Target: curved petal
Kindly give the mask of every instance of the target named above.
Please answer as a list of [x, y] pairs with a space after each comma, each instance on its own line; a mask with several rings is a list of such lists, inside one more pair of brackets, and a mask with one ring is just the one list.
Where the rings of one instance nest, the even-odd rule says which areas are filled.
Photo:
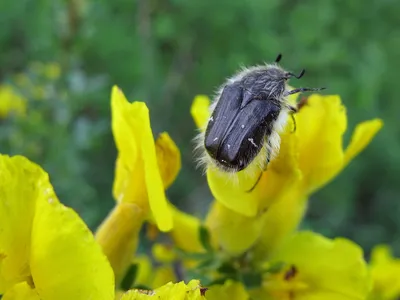
[[150, 208], [156, 223], [160, 230], [165, 232], [171, 230], [173, 226], [172, 214], [168, 206], [165, 194], [164, 187], [158, 166], [155, 147], [154, 140], [150, 125], [149, 112], [146, 105], [144, 103], [136, 102], [132, 104], [132, 113], [135, 117], [134, 122], [137, 131], [135, 131], [141, 135], [141, 153], [144, 163], [145, 179]]
[[114, 299], [114, 275], [110, 265], [100, 247], [96, 242], [92, 234], [80, 217], [71, 209], [64, 206], [54, 199], [42, 194], [37, 204], [35, 217], [33, 221], [30, 260], [30, 267], [36, 290], [42, 300], [62, 299]]
[[[41, 195], [48, 194], [50, 198], [54, 193], [52, 188], [48, 181], [48, 175], [41, 168], [24, 157], [18, 156], [11, 157], [4, 155], [0, 155], [0, 252], [0, 294], [4, 292], [13, 285], [18, 282], [29, 280], [30, 275], [29, 260], [31, 237], [31, 229], [38, 199]], [[55, 201], [59, 201], [54, 197]]]
[[387, 245], [378, 245], [373, 248], [371, 256], [370, 268], [373, 281], [373, 290], [371, 299], [397, 299], [400, 295], [400, 280], [399, 276], [400, 270], [400, 259], [393, 257], [391, 250]]
[[[304, 231], [295, 234], [283, 244], [271, 259], [272, 262], [282, 262], [294, 268], [289, 277], [287, 272], [280, 277], [276, 275], [271, 276], [272, 281], [268, 283], [268, 277], [264, 284], [272, 289], [275, 285], [279, 287], [282, 283], [293, 284], [294, 289], [297, 283], [302, 283], [309, 288], [298, 293], [300, 299], [319, 299], [315, 296], [330, 296], [330, 300], [335, 295], [341, 299], [365, 299], [371, 289], [371, 282], [365, 261], [364, 261], [362, 249], [354, 243], [346, 239], [338, 238], [331, 240], [313, 232]], [[296, 295], [296, 290], [287, 289], [288, 294]]]
[[[223, 204], [223, 205], [237, 213], [249, 217], [253, 217], [257, 215], [259, 208], [259, 202], [260, 198], [258, 196], [261, 185], [257, 184], [258, 179], [261, 171], [254, 170], [252, 173], [247, 170], [241, 171], [235, 174], [229, 174], [221, 171], [213, 167], [208, 167], [207, 172], [207, 178], [209, 187], [215, 199]], [[256, 185], [256, 188], [252, 188]]]
[[210, 104], [210, 100], [208, 96], [203, 95], [199, 95], [195, 97], [191, 107], [191, 114], [195, 122], [196, 126], [200, 129], [204, 129], [207, 124], [208, 119], [210, 115], [209, 108]]
[[35, 290], [30, 287], [27, 283], [28, 282], [22, 282], [15, 285], [5, 293], [1, 299], [4, 300], [41, 300], [41, 299]]
[[118, 87], [114, 86], [112, 92], [112, 124], [113, 132], [119, 153], [116, 168], [116, 176], [114, 184], [114, 197], [119, 201], [135, 202], [144, 208], [149, 205], [157, 225], [161, 231], [169, 231], [172, 227], [172, 214], [168, 209], [163, 183], [158, 165], [154, 140], [150, 124], [149, 113], [146, 103], [140, 102], [129, 103], [122, 92]]
[[249, 295], [246, 290], [242, 283], [233, 281], [232, 280], [228, 280], [222, 285], [212, 285], [206, 293], [206, 296], [207, 300], [246, 300], [250, 299]]
[[324, 184], [336, 174], [342, 165], [344, 157], [342, 142], [342, 138], [347, 126], [347, 120], [345, 107], [342, 104], [339, 96], [323, 96], [316, 94], [312, 94], [308, 99], [306, 103], [296, 115], [296, 119], [297, 127], [296, 134], [298, 138], [299, 160], [300, 168], [303, 174], [305, 191], [312, 192]]
[[135, 117], [131, 112], [131, 104], [128, 102], [123, 93], [118, 87], [114, 86], [112, 90], [111, 100], [112, 120], [112, 130], [118, 153], [118, 157], [116, 163], [114, 184], [113, 185], [113, 194], [115, 199], [119, 202], [140, 202], [141, 207], [146, 207], [147, 203], [147, 193], [145, 188], [144, 169], [143, 162], [141, 158], [140, 139], [135, 128], [131, 123], [131, 119]]
[[206, 225], [210, 231], [213, 243], [217, 245], [227, 252], [234, 255], [243, 253], [247, 250], [256, 242], [260, 235], [262, 228], [262, 216], [252, 217], [247, 217], [234, 211], [233, 211], [226, 207], [218, 201], [214, 201], [209, 211], [206, 221]]
[[131, 262], [133, 254], [136, 252], [140, 231], [147, 215], [147, 212], [134, 203], [121, 202], [117, 204], [98, 228], [96, 234], [96, 240], [102, 248], [103, 252], [107, 257], [114, 271], [116, 284], [118, 285], [123, 278]]
[[174, 241], [175, 245], [181, 249], [188, 252], [203, 252], [204, 250], [201, 244], [199, 235], [201, 223], [200, 219], [196, 218], [196, 217], [181, 211], [170, 203], [170, 207], [173, 215], [174, 228], [170, 231], [170, 235]]
[[133, 117], [130, 110], [132, 104], [128, 102], [124, 94], [117, 86], [113, 86], [112, 91], [111, 98], [112, 126], [112, 130], [114, 138], [118, 151], [128, 166], [135, 166], [136, 163], [140, 155], [139, 142], [136, 134], [133, 127], [132, 128], [131, 120]]
[[137, 300], [154, 299], [158, 299], [189, 300], [204, 299], [202, 290], [198, 280], [191, 280], [187, 285], [183, 282], [175, 283], [170, 282], [160, 287], [153, 291], [131, 290], [125, 293], [121, 299], [122, 300]]
[[260, 237], [254, 249], [254, 259], [257, 261], [264, 261], [279, 248], [279, 247], [286, 239], [290, 238], [291, 234], [296, 230], [301, 222], [307, 208], [308, 200], [302, 195], [301, 191], [298, 187], [294, 186], [289, 189], [275, 202], [268, 208], [263, 217], [263, 226]]
[[345, 166], [357, 155], [368, 145], [380, 129], [382, 128], [383, 124], [382, 120], [378, 119], [367, 121], [358, 124], [353, 133], [350, 144], [348, 146], [345, 151], [344, 166]]
[[179, 149], [167, 132], [162, 132], [158, 137], [155, 143], [157, 159], [158, 165], [164, 186], [165, 191], [175, 180], [181, 168], [181, 155]]

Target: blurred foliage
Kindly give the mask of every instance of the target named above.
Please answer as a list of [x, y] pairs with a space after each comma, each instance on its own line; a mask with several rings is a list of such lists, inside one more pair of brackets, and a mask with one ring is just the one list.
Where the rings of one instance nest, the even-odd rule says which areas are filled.
[[345, 1], [292, 1], [172, 0], [100, 1], [82, 0], [1, 0], [0, 5], [0, 79], [3, 84], [11, 85], [26, 104], [26, 115], [14, 112], [0, 121], [0, 152], [10, 154], [22, 154], [43, 166], [49, 173], [60, 199], [77, 210], [93, 229], [98, 224], [113, 204], [111, 193], [116, 153], [110, 126], [110, 93], [112, 84], [118, 84], [126, 93], [129, 99], [146, 101], [150, 109], [154, 133], [168, 131], [182, 151], [183, 169], [174, 185], [168, 192], [171, 201], [199, 216], [205, 211], [211, 198], [205, 179], [195, 167], [192, 151], [195, 127], [188, 111], [195, 94], [210, 94], [241, 65], [251, 65], [274, 60], [278, 53], [283, 53], [282, 66], [295, 72], [306, 67], [307, 74], [293, 86], [327, 86], [329, 94], [340, 94], [348, 109], [350, 129], [359, 121], [376, 117], [384, 118], [385, 127], [371, 145], [330, 185], [313, 197], [304, 227], [312, 228], [328, 236], [342, 235], [351, 238], [369, 250], [374, 243], [388, 242], [400, 251], [400, 188], [398, 181], [400, 170], [400, 129], [398, 125], [400, 105], [396, 95], [397, 73], [400, 68], [400, 37], [399, 6], [397, 0]]

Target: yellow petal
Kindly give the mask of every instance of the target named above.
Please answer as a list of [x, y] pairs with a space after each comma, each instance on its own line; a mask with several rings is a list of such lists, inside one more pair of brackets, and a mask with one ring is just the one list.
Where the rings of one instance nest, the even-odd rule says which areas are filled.
[[262, 261], [266, 259], [279, 248], [283, 241], [290, 237], [293, 232], [297, 229], [304, 215], [307, 208], [307, 199], [302, 194], [300, 188], [293, 186], [281, 195], [279, 199], [268, 208], [263, 217], [263, 225], [259, 239], [254, 249], [254, 259], [257, 261]]
[[346, 110], [342, 104], [339, 96], [323, 96], [314, 94], [309, 97], [306, 105], [304, 105], [296, 115], [296, 121], [297, 125], [296, 134], [298, 138], [299, 164], [304, 177], [304, 185], [306, 190], [311, 192], [323, 185], [333, 177], [341, 167], [343, 163], [344, 154], [343, 153], [342, 138], [347, 126]]
[[382, 128], [383, 124], [382, 120], [378, 119], [374, 119], [374, 120], [362, 122], [363, 123], [358, 124], [352, 136], [351, 142], [345, 150], [344, 165], [345, 166], [369, 144], [378, 131]]
[[191, 280], [187, 285], [183, 282], [175, 283], [168, 283], [161, 287], [153, 291], [131, 290], [124, 294], [121, 300], [143, 300], [147, 299], [170, 300], [195, 300], [206, 299], [202, 296], [202, 292], [200, 284], [198, 280]]
[[19, 156], [9, 157], [5, 155], [0, 155], [0, 245], [0, 294], [6, 291], [9, 287], [18, 282], [28, 280], [30, 276], [29, 260], [31, 237], [31, 229], [35, 211], [36, 203], [41, 195], [48, 192], [49, 198], [54, 193], [52, 188], [48, 181], [48, 176], [41, 168], [23, 157]]
[[222, 172], [214, 167], [209, 167], [207, 170], [207, 178], [210, 189], [215, 199], [216, 199], [229, 209], [248, 217], [253, 217], [258, 214], [260, 198], [258, 197], [261, 186], [257, 182], [261, 172], [260, 170], [255, 170], [251, 173], [246, 170], [233, 174], [229, 174], [225, 172]]
[[133, 113], [136, 117], [134, 122], [135, 122], [137, 130], [139, 130], [141, 137], [141, 153], [144, 163], [145, 175], [145, 179], [149, 201], [150, 207], [156, 223], [161, 231], [165, 232], [171, 230], [173, 226], [172, 215], [171, 211], [169, 209], [166, 198], [163, 184], [157, 162], [154, 140], [150, 125], [149, 112], [145, 104], [136, 101], [132, 106]]
[[400, 295], [400, 280], [399, 276], [400, 272], [400, 259], [392, 257], [391, 249], [386, 245], [377, 245], [372, 249], [370, 268], [373, 281], [373, 290], [371, 294], [371, 299], [397, 299]]
[[363, 253], [361, 248], [353, 242], [342, 238], [338, 238], [331, 240], [313, 232], [304, 231], [295, 234], [282, 245], [270, 261], [282, 262], [294, 266], [296, 270], [293, 281], [299, 280], [310, 286], [307, 290], [300, 293], [304, 296], [298, 299], [317, 299], [314, 295], [335, 295], [341, 299], [365, 299], [371, 288], [371, 283], [366, 264], [363, 258]]
[[250, 299], [249, 296], [242, 283], [233, 281], [232, 280], [228, 280], [222, 285], [212, 285], [206, 293], [206, 296], [207, 300], [246, 300]]
[[216, 200], [211, 207], [206, 220], [206, 224], [209, 229], [214, 244], [231, 254], [241, 254], [247, 250], [256, 242], [260, 235], [263, 223], [262, 222], [262, 216], [252, 217], [247, 217], [229, 209]]
[[122, 159], [126, 161], [127, 167], [134, 168], [140, 156], [140, 148], [138, 135], [131, 123], [131, 119], [135, 117], [131, 112], [131, 104], [128, 102], [123, 93], [117, 86], [113, 86], [112, 91], [111, 100], [112, 122], [112, 130], [115, 142]]
[[18, 116], [23, 116], [26, 114], [27, 106], [27, 99], [21, 96], [16, 92], [12, 86], [8, 85], [0, 85], [0, 119], [4, 118], [11, 114], [14, 114]]
[[160, 134], [156, 141], [156, 149], [157, 159], [158, 165], [164, 186], [164, 189], [167, 189], [173, 182], [176, 178], [178, 174], [181, 167], [181, 157], [179, 149], [177, 146], [168, 134], [165, 132]]
[[133, 263], [137, 265], [137, 271], [134, 284], [139, 285], [150, 286], [151, 284], [151, 276], [153, 271], [152, 269], [152, 265], [151, 261], [149, 257], [145, 255], [138, 255], [140, 256], [136, 256], [133, 262]]
[[152, 247], [151, 251], [154, 258], [157, 262], [168, 263], [169, 263], [173, 262], [176, 258], [176, 254], [172, 247], [171, 246], [158, 243], [155, 243]]
[[191, 107], [191, 114], [195, 122], [196, 126], [200, 129], [204, 129], [207, 124], [210, 113], [209, 112], [210, 99], [205, 95], [199, 95], [197, 96], [196, 96]]
[[96, 240], [102, 248], [103, 252], [107, 257], [114, 271], [116, 284], [118, 285], [124, 276], [131, 263], [132, 257], [136, 251], [138, 243], [139, 235], [142, 225], [146, 217], [146, 212], [134, 203], [121, 202], [117, 204], [107, 217], [99, 227], [96, 233]]
[[5, 300], [41, 300], [41, 299], [35, 290], [30, 287], [27, 283], [28, 282], [22, 282], [15, 285], [10, 289], [6, 292], [6, 294], [0, 299]]
[[170, 235], [174, 241], [175, 245], [181, 249], [188, 252], [203, 252], [204, 250], [201, 244], [199, 235], [201, 223], [200, 219], [196, 218], [196, 217], [181, 211], [170, 203], [170, 208], [172, 212], [173, 216], [174, 227], [172, 231], [170, 231]]
[[162, 180], [156, 156], [156, 150], [150, 124], [149, 113], [146, 103], [140, 102], [129, 103], [122, 92], [118, 87], [114, 86], [112, 92], [112, 122], [113, 132], [119, 153], [118, 157], [115, 182], [114, 187], [114, 197], [119, 201], [135, 202], [144, 209], [147, 204], [147, 200], [157, 225], [161, 231], [168, 231], [172, 229], [172, 215], [168, 208], [164, 190], [164, 184]]
[[116, 163], [114, 184], [113, 185], [113, 194], [115, 199], [119, 202], [135, 202], [144, 209], [148, 204], [146, 186], [145, 182], [143, 160], [141, 159], [140, 136], [130, 120], [135, 117], [131, 112], [131, 105], [127, 100], [122, 92], [118, 87], [114, 86], [112, 90], [111, 102], [112, 118], [112, 130], [114, 138], [118, 151], [118, 157]]
[[293, 131], [294, 126], [293, 121], [290, 117], [288, 123], [283, 133], [281, 133], [281, 143], [279, 153], [277, 157], [271, 161], [263, 175], [260, 181], [260, 208], [268, 211], [271, 204], [272, 205], [279, 200], [289, 191], [293, 191], [298, 184], [302, 179], [302, 173], [299, 167], [299, 162], [298, 142], [296, 136]]
[[76, 213], [71, 209], [67, 208], [54, 199], [42, 193], [41, 197], [38, 201], [32, 229], [32, 242], [30, 257], [30, 267], [35, 287], [41, 299], [56, 299], [60, 300], [67, 299], [114, 299], [114, 276], [110, 265], [100, 247], [95, 241], [93, 235]]
[[169, 282], [173, 282], [177, 281], [177, 279], [173, 268], [172, 265], [163, 265], [154, 269], [152, 282], [150, 286], [153, 288], [156, 288], [164, 285], [168, 283]]

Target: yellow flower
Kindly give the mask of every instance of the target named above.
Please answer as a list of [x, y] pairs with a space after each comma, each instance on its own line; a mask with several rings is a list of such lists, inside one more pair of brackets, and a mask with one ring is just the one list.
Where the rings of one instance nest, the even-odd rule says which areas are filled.
[[[269, 163], [267, 170], [262, 173], [258, 182], [252, 192], [247, 192], [257, 182], [261, 171], [257, 169], [256, 164], [251, 164], [252, 171], [245, 170], [237, 173], [237, 180], [229, 180], [230, 176], [212, 167], [207, 168], [207, 177], [210, 188], [216, 200], [224, 205], [219, 210], [230, 210], [217, 215], [231, 215], [231, 218], [241, 218], [243, 225], [242, 236], [248, 236], [246, 247], [242, 244], [240, 238], [236, 239], [236, 244], [232, 252], [245, 251], [247, 246], [256, 243], [260, 237], [256, 231], [262, 233], [261, 241], [259, 252], [267, 254], [273, 248], [281, 242], [285, 236], [297, 227], [304, 213], [309, 195], [333, 179], [372, 139], [382, 126], [382, 120], [376, 119], [361, 123], [356, 128], [349, 146], [343, 151], [342, 137], [346, 129], [347, 121], [345, 109], [338, 96], [323, 96], [315, 94], [309, 97], [305, 105], [294, 115], [296, 126], [295, 132], [293, 121], [290, 117], [286, 128], [281, 134], [281, 144], [279, 155]], [[209, 101], [202, 96], [195, 98], [191, 111], [196, 124], [203, 131], [209, 115], [208, 111]], [[227, 219], [227, 225], [221, 220], [216, 221], [221, 230], [226, 226], [226, 233], [232, 221]], [[245, 228], [251, 229], [247, 235]]]
[[237, 213], [227, 208], [218, 201], [214, 201], [209, 210], [205, 223], [211, 234], [212, 243], [214, 248], [218, 250], [219, 246], [224, 251], [232, 255], [238, 255], [250, 248], [259, 237], [263, 226], [263, 220], [262, 216], [248, 217]]
[[17, 93], [15, 91], [11, 86], [7, 85], [0, 85], [0, 119], [3, 119], [9, 115], [14, 113], [18, 116], [24, 116], [26, 113], [27, 103], [27, 99], [26, 99]]
[[200, 233], [201, 221], [196, 217], [181, 211], [170, 203], [170, 208], [172, 212], [173, 217], [174, 227], [169, 233], [169, 234], [177, 247], [187, 252], [204, 252], [204, 249], [200, 241]]
[[60, 64], [56, 62], [51, 62], [53, 63], [47, 63], [44, 67], [44, 76], [51, 80], [56, 80], [60, 77], [61, 73], [61, 68]]
[[120, 283], [129, 267], [138, 244], [139, 233], [147, 214], [144, 210], [134, 203], [127, 203], [123, 202], [116, 205], [109, 215], [98, 228], [96, 232], [96, 241], [100, 244], [114, 271], [116, 284]]
[[161, 231], [170, 231], [173, 227], [172, 211], [165, 195], [165, 189], [169, 187], [175, 179], [180, 169], [181, 163], [179, 150], [167, 133], [162, 133], [155, 142], [150, 125], [149, 112], [144, 102], [137, 102], [129, 103], [120, 89], [114, 85], [111, 98], [112, 120], [112, 129], [118, 152], [113, 190], [114, 197], [117, 203], [115, 208], [100, 226], [96, 233], [96, 238], [110, 261], [115, 273], [117, 285], [121, 281], [131, 262], [137, 247], [139, 232], [145, 220], [151, 218]]
[[89, 229], [73, 210], [62, 205], [57, 198], [49, 181], [48, 176], [40, 167], [20, 156], [11, 157], [0, 155], [0, 294], [3, 294], [3, 299], [60, 299], [114, 299], [114, 279], [111, 267]]
[[212, 285], [206, 293], [207, 299], [208, 300], [246, 300], [250, 299], [249, 295], [245, 289], [242, 283], [230, 280], [227, 280], [224, 284], [218, 285]]
[[373, 290], [369, 298], [369, 299], [374, 300], [393, 300], [397, 299], [400, 295], [400, 259], [394, 258], [389, 247], [385, 245], [379, 245], [374, 248], [372, 252], [370, 265], [371, 273], [373, 281]]
[[263, 295], [265, 299], [283, 299], [302, 300], [321, 299], [332, 300], [341, 299], [345, 300], [366, 299], [372, 285], [366, 263], [363, 258], [362, 249], [354, 243], [344, 238], [338, 238], [331, 240], [315, 233], [306, 231], [296, 233], [284, 242], [269, 262], [272, 266], [283, 262], [283, 268], [277, 272], [266, 273], [261, 289], [250, 291], [253, 297]]
[[131, 290], [124, 294], [121, 300], [143, 300], [147, 299], [170, 300], [195, 300], [206, 299], [203, 295], [205, 291], [201, 286], [198, 280], [191, 280], [187, 285], [183, 282], [175, 283], [170, 282], [156, 289], [151, 291], [143, 290]]
[[116, 171], [113, 192], [115, 199], [119, 202], [126, 202], [135, 203], [143, 209], [150, 209], [158, 226], [161, 231], [168, 231], [172, 229], [172, 215], [168, 207], [164, 189], [165, 186], [161, 176], [159, 164], [164, 163], [157, 160], [156, 148], [150, 125], [149, 112], [147, 106], [142, 102], [137, 102], [129, 103], [122, 92], [118, 87], [114, 86], [112, 90], [111, 102], [112, 112], [112, 129], [115, 141], [118, 151], [118, 156], [116, 164]]

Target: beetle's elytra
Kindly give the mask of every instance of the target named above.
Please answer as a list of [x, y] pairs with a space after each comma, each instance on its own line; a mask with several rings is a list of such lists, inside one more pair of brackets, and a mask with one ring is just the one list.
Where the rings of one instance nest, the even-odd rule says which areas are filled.
[[280, 143], [280, 133], [285, 125], [289, 114], [294, 113], [297, 109], [289, 104], [287, 97], [292, 94], [304, 91], [317, 91], [324, 88], [300, 88], [289, 90], [288, 81], [291, 77], [302, 78], [304, 70], [297, 76], [277, 66], [281, 56], [280, 54], [274, 64], [253, 67], [243, 70], [228, 80], [221, 88], [214, 100], [213, 104], [210, 109], [211, 113], [205, 133], [201, 140], [206, 151], [207, 160], [225, 172], [238, 172], [249, 166], [265, 146], [267, 152], [262, 168], [265, 169], [271, 158], [278, 154]]

